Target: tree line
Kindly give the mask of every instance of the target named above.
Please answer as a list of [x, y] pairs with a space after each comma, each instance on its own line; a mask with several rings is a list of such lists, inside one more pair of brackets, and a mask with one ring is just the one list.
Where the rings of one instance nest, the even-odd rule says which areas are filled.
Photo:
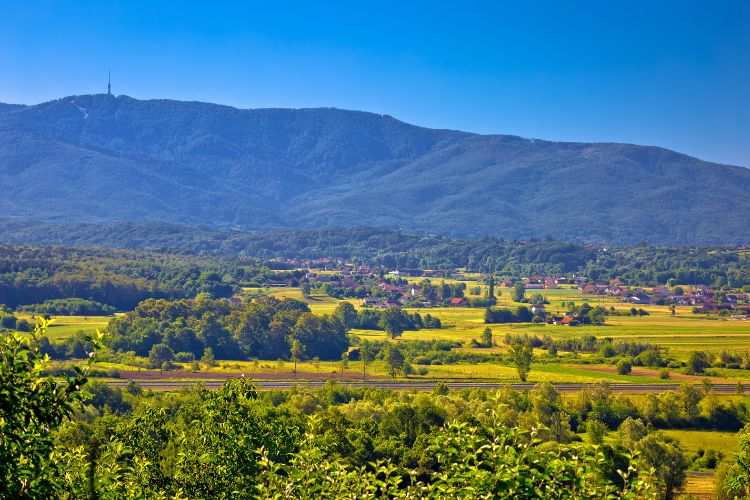
[[174, 301], [153, 298], [142, 302], [131, 312], [112, 318], [107, 327], [109, 335], [108, 344], [113, 350], [134, 352], [140, 356], [147, 356], [155, 345], [163, 344], [176, 353], [191, 353], [196, 359], [202, 357], [208, 347], [218, 359], [237, 360], [255, 358], [267, 359], [290, 358], [293, 341], [297, 340], [308, 358], [338, 359], [349, 346], [346, 325], [335, 315], [313, 315], [306, 303], [293, 299], [280, 300], [268, 296], [238, 305], [200, 295], [196, 300], [186, 299]]

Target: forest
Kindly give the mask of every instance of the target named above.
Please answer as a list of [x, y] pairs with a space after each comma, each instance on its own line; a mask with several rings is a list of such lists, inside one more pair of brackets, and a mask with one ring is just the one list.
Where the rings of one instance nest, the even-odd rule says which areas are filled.
[[637, 286], [665, 285], [670, 278], [683, 283], [711, 285], [722, 284], [737, 287], [750, 286], [750, 261], [743, 252], [731, 247], [674, 247], [640, 244], [629, 246], [585, 245], [545, 239], [516, 241], [490, 237], [461, 240], [431, 235], [419, 235], [390, 230], [367, 228], [330, 228], [247, 232], [188, 227], [168, 224], [86, 224], [58, 226], [53, 224], [29, 227], [0, 221], [0, 228], [6, 227], [6, 241], [33, 242], [59, 241], [69, 244], [90, 244], [94, 242], [102, 246], [156, 249], [168, 253], [260, 259], [261, 263], [280, 258], [293, 259], [339, 259], [394, 268], [421, 269], [445, 269], [464, 268], [472, 272], [495, 273], [502, 276], [561, 275], [576, 273], [597, 281], [620, 278], [628, 285]]

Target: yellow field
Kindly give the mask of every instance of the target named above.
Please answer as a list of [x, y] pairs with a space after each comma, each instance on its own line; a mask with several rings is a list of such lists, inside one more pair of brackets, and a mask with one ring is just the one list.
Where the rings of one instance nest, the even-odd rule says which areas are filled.
[[[708, 319], [704, 316], [692, 315], [689, 307], [678, 307], [674, 317], [666, 306], [644, 306], [651, 314], [645, 317], [609, 316], [605, 326], [589, 326], [573, 327], [553, 325], [511, 324], [484, 325], [484, 309], [439, 307], [408, 310], [439, 317], [444, 328], [405, 332], [396, 342], [415, 340], [450, 340], [465, 343], [473, 339], [479, 339], [487, 325], [492, 329], [497, 348], [478, 350], [485, 353], [504, 350], [503, 340], [506, 333], [525, 333], [556, 338], [580, 337], [585, 334], [589, 335], [645, 341], [668, 348], [670, 356], [685, 360], [690, 351], [699, 349], [717, 353], [722, 350], [743, 351], [750, 348], [750, 321]], [[565, 353], [561, 353], [559, 361], [553, 364], [535, 363], [530, 374], [530, 381], [580, 382], [585, 383], [606, 380], [613, 382], [674, 382], [679, 380], [661, 380], [656, 371], [646, 372], [637, 370], [633, 375], [623, 376], [611, 372], [611, 367], [567, 363]], [[489, 363], [463, 364], [428, 366], [428, 378], [471, 378], [510, 381], [517, 380], [514, 368]], [[574, 301], [578, 304], [585, 302], [628, 311], [631, 307], [607, 296], [585, 295], [571, 287], [554, 290], [527, 291], [527, 296], [533, 293], [542, 293], [550, 302], [546, 309], [551, 313], [565, 312], [562, 302]], [[54, 341], [64, 340], [77, 332], [92, 333], [96, 328], [105, 329], [109, 317], [64, 317], [55, 317], [49, 329], [49, 337]], [[331, 314], [341, 301], [327, 296], [303, 297], [298, 288], [269, 288], [265, 291], [279, 298], [293, 298], [306, 301], [314, 313]], [[717, 373], [729, 384], [741, 379], [750, 388], [750, 371], [742, 370], [716, 369]], [[353, 330], [352, 335], [371, 340], [385, 340], [384, 331], [369, 330]], [[291, 371], [291, 363], [279, 369], [274, 361], [263, 361], [263, 366], [254, 368], [260, 373], [267, 372]], [[510, 289], [502, 289], [499, 305], [511, 307], [522, 305], [510, 301]], [[339, 368], [335, 363], [321, 363], [320, 370], [323, 374]], [[308, 363], [299, 365], [299, 372], [315, 373], [319, 370]], [[373, 373], [385, 375], [384, 369], [376, 363], [372, 367]], [[357, 363], [351, 362], [352, 370], [361, 371]], [[347, 299], [357, 307], [360, 300]], [[538, 350], [536, 356], [544, 356], [546, 352]], [[468, 287], [476, 286], [477, 282], [467, 282]], [[443, 280], [433, 279], [434, 284]]]
[[[670, 349], [670, 355], [685, 359], [689, 352], [695, 350], [713, 351], [750, 349], [750, 322], [727, 319], [709, 319], [702, 315], [693, 315], [690, 307], [677, 307], [675, 317], [666, 306], [637, 306], [649, 312], [650, 316], [609, 316], [604, 326], [585, 326], [573, 327], [554, 325], [520, 325], [506, 324], [484, 325], [484, 308], [448, 308], [444, 307], [413, 309], [407, 310], [424, 315], [428, 313], [441, 319], [444, 328], [405, 332], [402, 339], [468, 341], [479, 336], [486, 326], [490, 326], [496, 339], [501, 340], [506, 333], [526, 333], [555, 338], [576, 337], [587, 335], [635, 340], [658, 344]], [[601, 305], [607, 308], [614, 306], [617, 311], [627, 312], [632, 307], [608, 296], [586, 295], [577, 290], [566, 288], [564, 289], [527, 291], [527, 295], [539, 292], [551, 302], [546, 307], [548, 312], [554, 314], [566, 312], [561, 302], [574, 301], [578, 304], [586, 302], [592, 305]], [[340, 301], [330, 297], [313, 297], [304, 299], [298, 289], [271, 289], [271, 293], [279, 298], [290, 297], [306, 301], [315, 313], [331, 313]], [[509, 289], [500, 289], [503, 293], [498, 300], [498, 306], [514, 307], [525, 304], [511, 302]], [[372, 338], [384, 338], [384, 333], [377, 331], [368, 332], [360, 331], [355, 333]], [[476, 286], [476, 282], [467, 282], [467, 287]], [[449, 282], [457, 280], [436, 280], [432, 282]], [[349, 299], [357, 306], [359, 301], [355, 299]]]
[[[74, 336], [77, 332], [81, 332], [87, 335], [94, 333], [96, 329], [104, 330], [111, 318], [106, 316], [52, 316], [52, 321], [48, 327], [47, 335], [51, 341], [59, 341]], [[22, 314], [18, 317], [26, 319], [33, 324], [35, 320], [29, 315]]]

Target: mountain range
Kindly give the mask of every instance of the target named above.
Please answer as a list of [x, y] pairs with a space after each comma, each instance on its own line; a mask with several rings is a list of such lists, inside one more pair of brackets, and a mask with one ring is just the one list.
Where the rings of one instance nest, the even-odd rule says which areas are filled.
[[642, 241], [657, 244], [729, 244], [750, 242], [750, 169], [707, 162], [662, 148], [624, 144], [552, 142], [505, 135], [487, 135], [419, 127], [385, 115], [328, 108], [306, 109], [239, 109], [210, 103], [138, 99], [100, 94], [73, 96], [31, 106], [0, 103], [0, 218], [49, 223], [156, 222], [246, 230], [263, 230], [275, 228], [368, 226], [463, 238], [489, 235], [515, 239], [547, 236], [566, 241], [627, 244]]

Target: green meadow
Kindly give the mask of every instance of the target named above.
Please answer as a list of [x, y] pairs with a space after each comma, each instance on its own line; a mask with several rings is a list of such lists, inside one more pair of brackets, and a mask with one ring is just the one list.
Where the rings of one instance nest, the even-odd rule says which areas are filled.
[[[643, 306], [650, 316], [609, 316], [604, 326], [569, 326], [537, 324], [484, 324], [484, 308], [444, 307], [412, 309], [407, 311], [439, 317], [443, 328], [404, 332], [395, 342], [407, 342], [413, 340], [448, 340], [466, 343], [473, 339], [478, 339], [487, 326], [491, 327], [497, 347], [490, 349], [475, 349], [478, 353], [505, 351], [503, 341], [506, 333], [568, 338], [590, 335], [648, 342], [667, 348], [669, 356], [685, 360], [691, 351], [702, 350], [718, 354], [721, 350], [742, 351], [750, 348], [750, 321], [711, 318], [692, 314], [690, 307], [678, 307], [674, 316], [666, 306]], [[591, 383], [604, 380], [614, 383], [670, 383], [686, 381], [699, 382], [701, 378], [682, 375], [679, 369], [671, 370], [672, 377], [667, 380], [661, 379], [657, 370], [635, 368], [631, 375], [618, 375], [612, 366], [581, 363], [588, 355], [579, 355], [575, 359], [562, 352], [554, 362], [545, 357], [546, 351], [538, 350], [528, 381]], [[318, 376], [342, 371], [338, 362], [322, 362], [314, 364], [310, 361], [298, 363], [296, 374], [292, 372], [292, 364], [266, 360], [258, 363], [246, 362], [220, 362], [220, 366], [211, 370], [280, 377]], [[427, 365], [427, 375], [412, 377], [426, 379], [475, 379], [513, 382], [518, 379], [513, 367], [494, 363]], [[587, 295], [568, 287], [554, 290], [529, 290], [526, 294], [541, 293], [548, 300], [547, 311], [553, 314], [566, 312], [562, 302], [588, 303], [627, 312], [631, 306], [608, 296]], [[62, 341], [80, 332], [87, 334], [106, 327], [110, 317], [56, 316], [50, 325], [48, 335], [52, 341]], [[279, 288], [254, 289], [281, 298], [293, 298], [305, 301], [314, 313], [331, 314], [341, 301], [327, 296], [304, 297], [298, 288]], [[750, 385], [750, 370], [714, 369], [716, 382], [732, 383], [739, 381]], [[350, 333], [363, 339], [386, 340], [385, 332], [376, 330], [355, 330]], [[501, 289], [498, 306], [516, 307], [523, 304], [511, 302], [509, 289]], [[361, 363], [351, 361], [343, 376], [361, 377]], [[368, 370], [374, 376], [386, 376], [385, 366], [375, 361]], [[475, 281], [466, 281], [468, 288], [484, 286]], [[360, 300], [347, 299], [358, 308]]]

